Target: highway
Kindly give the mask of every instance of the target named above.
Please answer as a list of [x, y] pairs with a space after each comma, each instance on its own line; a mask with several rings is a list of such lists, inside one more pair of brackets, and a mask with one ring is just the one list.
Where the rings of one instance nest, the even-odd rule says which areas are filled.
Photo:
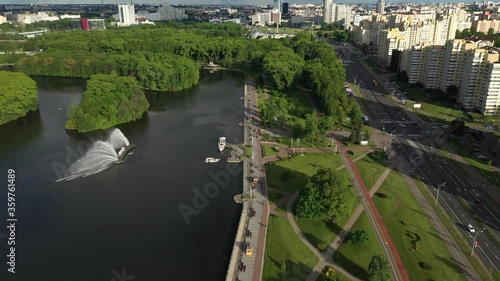
[[[373, 77], [351, 54], [358, 51], [349, 45], [345, 46], [337, 44], [335, 48], [339, 57], [343, 60], [349, 81], [360, 86], [363, 101], [366, 110], [365, 114], [370, 117], [370, 125], [375, 129], [393, 135], [392, 146], [397, 155], [405, 160], [407, 170], [410, 176], [421, 179], [430, 189], [435, 197], [439, 185], [439, 203], [446, 210], [450, 217], [462, 232], [468, 244], [472, 247], [475, 234], [479, 244], [474, 251], [488, 268], [500, 271], [500, 250], [488, 233], [482, 231], [478, 220], [490, 227], [496, 236], [500, 238], [500, 216], [485, 200], [481, 200], [480, 190], [468, 183], [463, 172], [457, 171], [457, 168], [433, 148], [436, 145], [425, 137], [430, 136], [446, 137], [446, 132], [439, 127], [431, 124], [421, 123], [415, 114], [406, 110], [403, 103], [399, 100], [397, 104], [384, 94], [380, 86], [380, 77]], [[470, 212], [461, 204], [460, 200], [466, 201], [471, 207]], [[475, 229], [475, 233], [470, 233], [466, 227], [470, 223]]]

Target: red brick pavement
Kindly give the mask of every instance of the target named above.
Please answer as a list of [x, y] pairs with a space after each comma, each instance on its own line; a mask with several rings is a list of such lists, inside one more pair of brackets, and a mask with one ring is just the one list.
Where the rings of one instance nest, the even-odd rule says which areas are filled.
[[369, 203], [369, 207], [379, 227], [380, 231], [386, 242], [394, 260], [402, 280], [409, 281], [409, 276], [404, 265], [395, 245], [392, 240], [386, 227], [370, 195], [368, 190], [362, 180], [358, 170], [354, 164], [352, 157], [348, 154], [346, 154], [349, 166], [351, 167], [361, 187], [364, 197], [367, 201]]

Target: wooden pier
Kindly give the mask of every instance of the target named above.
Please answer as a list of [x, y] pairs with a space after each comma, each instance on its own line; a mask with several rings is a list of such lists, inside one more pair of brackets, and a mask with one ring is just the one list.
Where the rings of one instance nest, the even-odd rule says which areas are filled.
[[120, 155], [118, 156], [118, 160], [114, 162], [117, 164], [120, 164], [124, 162], [126, 155], [137, 145], [132, 144], [128, 144], [130, 145], [125, 146], [125, 148], [124, 152]]

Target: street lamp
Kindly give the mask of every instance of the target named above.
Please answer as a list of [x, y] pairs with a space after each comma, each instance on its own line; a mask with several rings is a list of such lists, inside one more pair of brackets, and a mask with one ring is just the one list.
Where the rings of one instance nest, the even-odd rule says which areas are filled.
[[446, 186], [446, 182], [443, 183], [439, 185], [438, 186], [436, 197], [435, 206], [437, 206], [439, 195], [440, 187], [444, 186], [445, 184]]
[[394, 129], [390, 134], [390, 140], [389, 145], [390, 147], [392, 143], [393, 133], [396, 132], [397, 129]]
[[485, 232], [483, 231], [487, 228], [486, 227], [484, 228], [479, 232], [475, 232], [474, 238], [472, 246], [471, 256], [473, 256], [474, 250], [476, 246], [476, 240], [478, 233], [480, 233]]

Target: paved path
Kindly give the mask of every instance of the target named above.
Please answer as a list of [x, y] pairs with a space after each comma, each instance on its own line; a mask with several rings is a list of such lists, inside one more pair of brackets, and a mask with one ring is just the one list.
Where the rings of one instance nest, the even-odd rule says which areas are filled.
[[397, 280], [409, 281], [409, 276], [394, 243], [391, 238], [387, 229], [372, 199], [368, 190], [364, 184], [358, 171], [350, 155], [343, 153], [342, 156], [346, 162], [354, 184], [358, 189], [359, 193], [361, 194], [362, 200], [373, 228], [380, 243], [385, 253], [389, 258], [393, 272], [393, 277]]
[[[226, 280], [237, 281], [260, 281], [262, 274], [264, 257], [266, 238], [266, 231], [269, 213], [269, 207], [267, 197], [267, 191], [265, 174], [263, 166], [261, 146], [258, 134], [258, 125], [259, 119], [258, 115], [257, 98], [253, 80], [247, 80], [245, 87], [245, 121], [252, 120], [250, 124], [246, 121], [245, 128], [244, 144], [252, 144], [252, 159], [244, 161], [244, 188], [243, 193], [255, 198], [244, 203], [240, 222], [230, 263]], [[246, 255], [246, 249], [252, 247], [252, 255]], [[258, 178], [258, 183], [254, 184], [251, 182], [253, 178]]]
[[[364, 205], [360, 203], [344, 226], [343, 226], [341, 231], [334, 239], [330, 244], [325, 256], [333, 259], [333, 255], [337, 249], [341, 246], [345, 238], [359, 217], [365, 210]], [[373, 198], [373, 196], [385, 180], [389, 174], [392, 169], [392, 166], [388, 166], [374, 185], [370, 190], [370, 194]], [[308, 281], [312, 281], [316, 280], [325, 266], [328, 265], [324, 260], [320, 260], [314, 268], [306, 280]]]
[[[288, 220], [293, 229], [295, 233], [302, 241], [319, 259], [319, 264], [325, 264], [321, 268], [317, 274], [327, 265], [333, 267], [337, 271], [344, 275], [351, 280], [357, 281], [360, 280], [356, 278], [339, 266], [333, 263], [331, 259], [331, 255], [328, 255], [328, 253], [322, 253], [316, 248], [312, 245], [309, 242], [298, 226], [293, 215], [293, 204], [298, 196], [298, 192], [295, 192], [289, 200], [287, 206], [287, 214]], [[310, 280], [315, 280], [315, 278]]]

